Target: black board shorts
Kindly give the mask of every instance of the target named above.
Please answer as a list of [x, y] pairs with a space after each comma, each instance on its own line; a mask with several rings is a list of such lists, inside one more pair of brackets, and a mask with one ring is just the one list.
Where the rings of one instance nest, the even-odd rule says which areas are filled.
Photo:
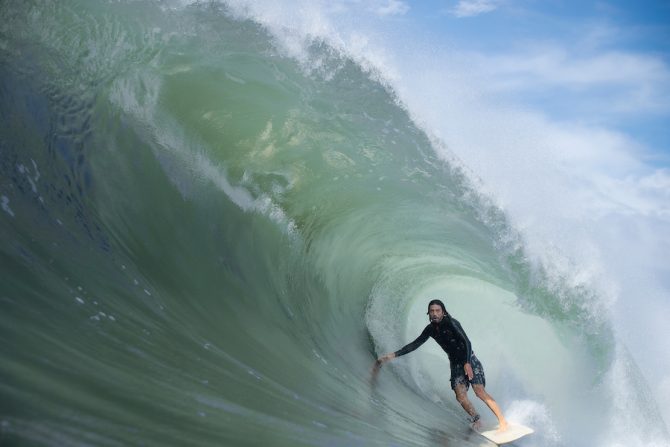
[[455, 389], [456, 385], [460, 384], [464, 384], [468, 390], [470, 383], [475, 384], [480, 384], [485, 386], [485, 376], [482, 364], [473, 353], [471, 356], [471, 361], [470, 363], [473, 370], [473, 378], [470, 382], [465, 374], [464, 363], [459, 363], [451, 364], [451, 376], [450, 380], [452, 389]]

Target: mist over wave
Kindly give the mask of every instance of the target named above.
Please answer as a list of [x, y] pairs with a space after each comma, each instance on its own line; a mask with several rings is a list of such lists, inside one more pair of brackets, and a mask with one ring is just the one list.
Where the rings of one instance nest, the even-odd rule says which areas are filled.
[[395, 349], [416, 337], [425, 323], [426, 300], [439, 295], [463, 324], [487, 372], [487, 386], [511, 419], [533, 425], [538, 431], [519, 445], [666, 445], [669, 439], [661, 408], [670, 383], [666, 371], [667, 262], [662, 256], [668, 246], [667, 171], [651, 169], [638, 159], [630, 138], [607, 130], [558, 126], [540, 115], [486, 103], [476, 84], [463, 84], [462, 67], [434, 62], [433, 49], [418, 34], [403, 47], [404, 31], [383, 29], [370, 20], [317, 3], [70, 2], [2, 6], [0, 116], [5, 124], [0, 134], [2, 281], [0, 288], [0, 441], [18, 445], [415, 445], [481, 445], [481, 439], [470, 431], [448, 387], [448, 359], [432, 344], [394, 363], [370, 383], [370, 365], [377, 354]]

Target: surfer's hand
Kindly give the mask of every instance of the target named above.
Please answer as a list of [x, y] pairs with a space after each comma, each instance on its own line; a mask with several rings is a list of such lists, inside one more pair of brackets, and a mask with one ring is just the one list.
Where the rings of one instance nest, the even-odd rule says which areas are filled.
[[470, 363], [465, 363], [464, 368], [464, 370], [467, 376], [470, 381], [473, 379], [474, 375], [472, 368]]
[[372, 373], [371, 380], [372, 385], [376, 384], [377, 375], [383, 363], [395, 357], [395, 353], [390, 353], [392, 354], [387, 354], [378, 358], [373, 365], [371, 373]]
[[377, 380], [378, 375], [382, 365], [386, 356], [383, 356], [377, 359], [376, 359], [372, 367], [370, 383], [373, 388], [376, 386]]
[[376, 362], [376, 365], [379, 367], [384, 363], [394, 358], [395, 358], [395, 353], [390, 353], [378, 358]]

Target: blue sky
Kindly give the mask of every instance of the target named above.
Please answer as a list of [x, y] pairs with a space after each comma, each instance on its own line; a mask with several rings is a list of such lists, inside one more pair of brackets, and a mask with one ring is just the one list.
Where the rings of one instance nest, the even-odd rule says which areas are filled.
[[388, 22], [386, 26], [405, 29], [427, 42], [455, 49], [481, 64], [480, 73], [489, 72], [491, 77], [487, 82], [503, 97], [521, 106], [536, 108], [556, 120], [611, 127], [627, 134], [650, 149], [648, 161], [658, 166], [670, 166], [670, 100], [670, 2], [610, 2], [479, 0], [444, 1], [434, 0], [416, 2], [391, 0], [372, 3], [371, 10]]

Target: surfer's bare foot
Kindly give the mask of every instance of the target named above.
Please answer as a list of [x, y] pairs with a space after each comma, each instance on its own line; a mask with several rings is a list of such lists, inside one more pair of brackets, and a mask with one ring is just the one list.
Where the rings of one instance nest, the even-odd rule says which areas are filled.
[[471, 417], [471, 423], [470, 425], [472, 429], [479, 432], [481, 429], [481, 422], [480, 417], [477, 413], [475, 415]]
[[499, 433], [504, 432], [508, 429], [508, 425], [507, 422], [503, 420], [503, 421], [499, 423], [499, 427], [497, 431]]

